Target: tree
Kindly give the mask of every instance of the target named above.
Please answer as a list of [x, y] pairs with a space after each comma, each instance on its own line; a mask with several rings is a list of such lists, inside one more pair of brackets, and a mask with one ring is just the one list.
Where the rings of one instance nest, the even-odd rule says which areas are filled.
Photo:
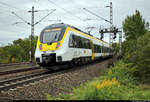
[[117, 54], [119, 51], [119, 43], [113, 43], [112, 46], [113, 46], [115, 55], [117, 55]]
[[136, 49], [133, 49], [135, 50], [131, 53], [129, 59], [128, 57], [128, 62], [133, 64], [131, 65], [135, 67], [131, 67], [131, 71], [132, 70], [134, 75], [143, 82], [145, 81], [149, 82], [150, 80], [150, 64], [149, 66], [150, 60], [150, 32], [146, 34], [141, 37], [138, 38], [136, 45], [137, 46]]
[[150, 32], [148, 30], [149, 23], [144, 20], [141, 15], [139, 11], [136, 10], [136, 13], [131, 16], [127, 16], [123, 23], [123, 29], [125, 33], [126, 39], [123, 43], [123, 48], [124, 60], [126, 63], [130, 63], [130, 69], [129, 69], [132, 74], [140, 81], [150, 81], [150, 68], [149, 64], [150, 60]]
[[[10, 62], [17, 62], [15, 61], [19, 62], [23, 61], [23, 57], [25, 54], [25, 53], [21, 46], [20, 46], [13, 45], [9, 47], [8, 52], [9, 52], [11, 56], [10, 57]], [[12, 61], [13, 57], [15, 59], [16, 60]]]
[[146, 33], [148, 30], [149, 24], [150, 23], [146, 22], [145, 21], [142, 17], [139, 11], [137, 10], [136, 9], [136, 13], [131, 16], [126, 16], [128, 17], [124, 20], [123, 25], [123, 30], [125, 33], [126, 40], [135, 40], [139, 37]]
[[130, 55], [136, 48], [137, 39], [147, 33], [145, 32], [148, 32], [148, 28], [149, 24], [150, 23], [146, 22], [145, 21], [142, 17], [139, 11], [137, 10], [136, 9], [136, 13], [131, 16], [127, 16], [127, 17], [123, 22], [123, 31], [124, 29], [126, 39], [123, 44], [123, 49], [122, 47], [123, 51], [123, 56], [128, 57], [126, 58], [130, 57]]
[[[30, 55], [29, 56], [29, 52], [31, 49], [31, 38], [30, 36], [27, 38], [23, 39], [19, 38], [19, 39], [13, 41], [13, 44], [9, 44], [8, 46], [2, 47], [0, 49], [0, 63], [3, 63], [16, 62], [29, 61]], [[37, 40], [38, 37], [36, 35], [34, 38], [34, 43], [33, 47], [34, 51], [35, 52]]]

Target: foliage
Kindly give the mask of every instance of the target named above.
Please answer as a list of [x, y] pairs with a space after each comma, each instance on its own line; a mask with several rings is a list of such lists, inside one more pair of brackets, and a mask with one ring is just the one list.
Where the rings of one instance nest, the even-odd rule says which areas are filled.
[[114, 53], [116, 56], [119, 51], [119, 43], [113, 43], [112, 45], [114, 49]]
[[79, 88], [74, 88], [73, 92], [70, 94], [65, 95], [58, 98], [47, 95], [47, 99], [50, 100], [140, 100], [147, 99], [149, 98], [148, 91], [146, 94], [142, 94], [139, 90], [137, 86], [136, 85], [135, 86], [136, 82], [133, 76], [131, 75], [130, 70], [128, 70], [130, 66], [130, 64], [127, 64], [122, 61], [121, 61], [117, 63], [116, 63], [115, 67], [111, 67], [111, 68], [106, 70], [100, 77], [96, 78], [95, 79], [84, 84], [81, 84]]
[[126, 16], [128, 17], [124, 20], [123, 25], [123, 30], [125, 34], [126, 39], [123, 44], [123, 55], [128, 57], [130, 53], [132, 53], [136, 48], [137, 39], [142, 36], [148, 32], [149, 23], [147, 22], [145, 22], [145, 21], [142, 17], [139, 11], [137, 10], [136, 9], [136, 13], [131, 16]]
[[121, 90], [122, 85], [121, 87], [120, 84], [116, 79], [116, 78], [111, 79], [113, 80], [101, 80], [103, 81], [98, 80], [91, 82], [87, 83], [84, 87], [84, 85], [79, 88], [75, 90], [74, 89], [74, 94], [72, 98], [82, 100], [106, 100], [115, 99], [113, 100], [117, 99], [121, 99], [122, 98], [121, 94], [122, 96], [121, 92], [122, 94], [123, 90]]
[[[29, 52], [31, 49], [31, 45], [30, 41], [31, 37], [29, 35], [29, 38], [21, 39], [19, 38], [18, 40], [14, 40], [13, 43], [14, 44], [10, 44], [6, 46], [0, 48], [0, 63], [4, 63], [17, 62], [29, 61], [30, 55], [29, 56]], [[34, 39], [34, 53], [35, 51], [37, 40], [37, 36], [35, 36]]]
[[138, 80], [142, 82], [146, 82], [150, 81], [150, 66], [149, 64], [150, 60], [149, 55], [150, 57], [150, 32], [148, 32], [148, 29], [149, 23], [145, 22], [145, 21], [142, 17], [139, 11], [136, 10], [136, 14], [132, 15], [133, 16], [128, 16], [123, 23], [123, 28], [125, 33], [126, 39], [126, 40], [123, 44], [123, 49], [124, 62], [132, 64], [130, 68], [129, 68], [132, 73]]
[[116, 62], [115, 67], [112, 67], [105, 72], [104, 75], [105, 76], [100, 77], [101, 80], [106, 79], [108, 79], [117, 78], [117, 79], [122, 85], [126, 85], [127, 86], [128, 84], [128, 87], [134, 87], [131, 85], [136, 84], [137, 84], [137, 81], [136, 80], [130, 71], [130, 69], [128, 68], [130, 68], [132, 64], [128, 63], [130, 64], [127, 64], [122, 61], [121, 61], [117, 63]]
[[150, 60], [150, 56], [149, 58], [150, 54], [150, 32], [141, 37], [137, 39], [136, 47], [132, 53], [129, 53], [127, 57], [125, 57], [125, 61], [128, 63], [132, 63], [132, 67], [129, 69], [132, 70], [133, 74], [134, 75], [140, 80], [143, 82], [148, 81], [146, 82], [150, 81], [150, 66], [149, 64]]
[[136, 13], [131, 16], [126, 16], [128, 17], [124, 20], [123, 25], [123, 29], [125, 33], [126, 39], [127, 40], [135, 40], [139, 37], [146, 33], [149, 26], [149, 24], [150, 23], [146, 22], [145, 21], [142, 17], [139, 11], [137, 10], [136, 9]]

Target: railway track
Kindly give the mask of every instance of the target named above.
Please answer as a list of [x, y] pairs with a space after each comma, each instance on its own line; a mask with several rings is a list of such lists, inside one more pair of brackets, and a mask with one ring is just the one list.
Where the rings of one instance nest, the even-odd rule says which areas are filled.
[[59, 70], [53, 71], [43, 70], [42, 72], [34, 74], [32, 74], [20, 77], [16, 77], [11, 79], [3, 80], [0, 81], [0, 91], [3, 91], [18, 87], [18, 86], [22, 86], [26, 84], [33, 83], [33, 82], [41, 80], [46, 78], [51, 77], [55, 75], [61, 74], [71, 70], [73, 69], [65, 70], [63, 69], [61, 70], [57, 71]]
[[[82, 66], [78, 66], [74, 68], [70, 68], [66, 70], [67, 69], [63, 69], [65, 68], [59, 70], [53, 71], [45, 71], [38, 73], [34, 74], [36, 73], [28, 75], [14, 78], [5, 80], [1, 80], [0, 83], [0, 91], [3, 91], [19, 87], [27, 84], [36, 82], [37, 81], [52, 77], [58, 75], [62, 74], [76, 70], [78, 70], [82, 68], [83, 67], [95, 64], [96, 63], [98, 62], [94, 62], [94, 63], [87, 64]], [[100, 62], [101, 63], [106, 60], [108, 59], [106, 59]]]
[[22, 72], [34, 70], [40, 69], [40, 67], [36, 66], [32, 66], [34, 67], [23, 68], [10, 70], [5, 71], [1, 71], [0, 74], [1, 75], [5, 75], [9, 74]]
[[5, 67], [10, 66], [21, 65], [26, 64], [30, 64], [30, 62], [22, 62], [20, 63], [8, 63], [4, 64], [0, 63], [0, 67]]
[[30, 83], [31, 82], [33, 82], [40, 79], [41, 77], [42, 79], [42, 75], [47, 73], [47, 71], [42, 71], [42, 72], [34, 74], [26, 75], [27, 76], [16, 77], [11, 79], [3, 80], [0, 81], [0, 91], [4, 90], [2, 91], [7, 90], [13, 88], [17, 86], [19, 86]]
[[[72, 69], [69, 69], [65, 70], [67, 69], [62, 69], [54, 71], [44, 71], [40, 73], [32, 74], [20, 77], [12, 78], [13, 79], [1, 80], [0, 83], [0, 91], [3, 91], [15, 88], [21, 86], [31, 83], [33, 83], [33, 82], [41, 80], [47, 78], [57, 75], [64, 73], [66, 73], [70, 71], [72, 71], [78, 68], [70, 68]], [[62, 66], [65, 67], [67, 66]]]

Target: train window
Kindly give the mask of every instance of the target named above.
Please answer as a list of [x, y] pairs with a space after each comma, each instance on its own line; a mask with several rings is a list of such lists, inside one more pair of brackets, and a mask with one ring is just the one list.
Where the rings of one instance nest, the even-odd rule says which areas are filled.
[[90, 40], [85, 38], [82, 38], [82, 37], [71, 34], [69, 38], [69, 47], [77, 48], [81, 48], [90, 49]]
[[84, 39], [80, 37], [78, 38], [79, 40], [79, 44], [78, 42], [79, 48], [83, 48], [84, 44], [83, 41]]
[[108, 53], [109, 52], [109, 48], [104, 46], [103, 47], [103, 53]]
[[78, 36], [74, 35], [74, 43], [75, 43], [74, 47], [76, 48], [80, 48], [80, 38]]
[[90, 44], [91, 46], [90, 41], [91, 40], [88, 40], [88, 49], [92, 49], [91, 48]]
[[84, 46], [83, 47], [87, 49], [90, 49], [90, 40], [89, 39], [85, 39], [84, 37]]
[[94, 45], [94, 51], [97, 53], [101, 53], [101, 46], [99, 45]]
[[74, 40], [75, 46], [73, 47], [78, 48], [79, 48], [79, 37], [75, 35], [74, 34]]
[[101, 46], [99, 44], [98, 48], [98, 52], [101, 53]]
[[70, 34], [69, 41], [69, 47], [73, 47], [73, 40], [72, 36], [74, 35]]
[[90, 49], [90, 40], [88, 38], [86, 41], [87, 47], [87, 49]]
[[77, 48], [78, 43], [77, 45], [77, 39], [75, 35], [72, 36], [74, 46], [72, 47]]
[[88, 41], [87, 43], [88, 40], [84, 38], [82, 40], [83, 44], [83, 48], [89, 49], [88, 48], [88, 43], [87, 45]]

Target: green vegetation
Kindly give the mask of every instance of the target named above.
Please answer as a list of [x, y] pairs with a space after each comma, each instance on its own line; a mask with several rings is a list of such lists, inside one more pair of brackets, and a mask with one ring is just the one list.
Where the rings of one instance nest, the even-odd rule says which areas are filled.
[[139, 38], [138, 39], [136, 44], [136, 48], [132, 53], [128, 53], [128, 54], [125, 58], [125, 62], [127, 63], [131, 63], [132, 65], [132, 67], [130, 69], [132, 73], [137, 79], [138, 80], [140, 80], [142, 82], [149, 82], [150, 80], [150, 63], [149, 65], [150, 61], [150, 32], [147, 33]]
[[139, 11], [136, 10], [136, 14], [132, 15], [133, 16], [128, 16], [123, 23], [123, 29], [125, 33], [126, 39], [126, 40], [123, 44], [123, 58], [125, 63], [129, 63], [133, 66], [130, 67], [130, 70], [135, 77], [142, 82], [146, 82], [150, 81], [150, 64], [149, 66], [150, 58], [150, 32], [148, 30], [149, 23], [144, 20], [141, 15]]
[[112, 46], [114, 49], [114, 55], [117, 55], [119, 51], [119, 43], [113, 43]]
[[[0, 63], [5, 63], [18, 62], [29, 61], [30, 57], [29, 52], [31, 48], [31, 44], [30, 41], [31, 37], [28, 38], [15, 40], [14, 39], [13, 44], [10, 44], [4, 47], [0, 47]], [[37, 41], [37, 37], [35, 37], [34, 40], [34, 53], [35, 51]]]
[[136, 13], [131, 16], [126, 16], [128, 17], [124, 20], [123, 25], [123, 29], [125, 33], [126, 39], [127, 40], [132, 40], [130, 39], [134, 40], [137, 40], [137, 38], [144, 35], [147, 31], [149, 27], [149, 23], [147, 22], [145, 22], [145, 21], [142, 17], [139, 11], [137, 10], [136, 9]]
[[150, 86], [145, 87], [149, 89], [149, 91], [144, 91], [141, 87], [143, 86], [138, 86], [137, 84], [138, 82], [134, 80], [134, 78], [130, 72], [129, 67], [130, 69], [130, 65], [128, 64], [126, 64], [122, 61], [118, 61], [120, 62], [116, 63], [115, 67], [112, 67], [106, 70], [100, 77], [96, 78], [93, 80], [79, 86], [81, 87], [77, 88], [74, 88], [72, 93], [65, 95], [61, 95], [61, 94], [56, 98], [57, 97], [52, 97], [49, 95], [48, 95], [45, 97], [49, 100], [141, 100], [150, 99], [150, 95], [149, 97], [150, 91]]
[[[150, 32], [148, 28], [149, 27], [149, 23], [144, 20], [141, 15], [139, 11], [136, 10], [136, 13], [131, 16], [127, 16], [123, 23], [123, 29], [125, 33], [126, 40], [123, 43], [123, 56], [122, 60], [117, 62], [114, 67], [112, 67], [106, 70], [104, 74], [100, 76], [100, 77], [81, 85], [79, 88], [74, 88], [72, 93], [67, 95], [59, 95], [58, 98], [48, 95], [45, 97], [49, 100], [150, 100], [150, 71]], [[118, 51], [118, 44], [114, 44], [115, 49], [115, 53], [119, 52]]]

